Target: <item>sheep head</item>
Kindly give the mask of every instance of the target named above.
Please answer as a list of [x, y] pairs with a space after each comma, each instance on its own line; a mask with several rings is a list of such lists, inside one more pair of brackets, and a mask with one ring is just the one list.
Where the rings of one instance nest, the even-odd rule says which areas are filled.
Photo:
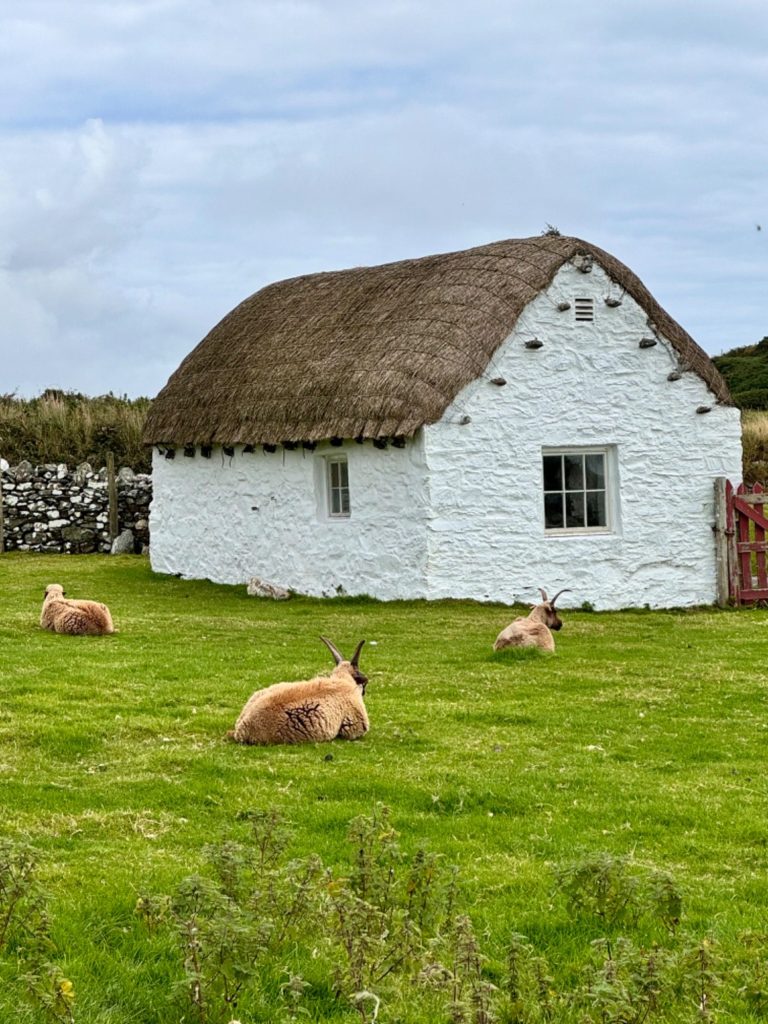
[[559, 631], [562, 627], [562, 622], [557, 613], [555, 606], [556, 601], [563, 592], [571, 592], [567, 587], [558, 592], [552, 599], [548, 599], [546, 591], [540, 588], [540, 593], [542, 597], [542, 603], [534, 606], [533, 607], [529, 617], [545, 624], [547, 628], [553, 631]]
[[45, 599], [49, 598], [54, 599], [63, 598], [65, 594], [64, 588], [59, 584], [50, 584], [45, 587], [44, 596]]
[[358, 663], [359, 656], [365, 640], [360, 641], [351, 659], [347, 661], [333, 643], [325, 637], [321, 636], [321, 641], [327, 646], [334, 658], [335, 663], [337, 667], [342, 666], [360, 688], [363, 695], [365, 694], [366, 686], [368, 682], [368, 678], [359, 670]]

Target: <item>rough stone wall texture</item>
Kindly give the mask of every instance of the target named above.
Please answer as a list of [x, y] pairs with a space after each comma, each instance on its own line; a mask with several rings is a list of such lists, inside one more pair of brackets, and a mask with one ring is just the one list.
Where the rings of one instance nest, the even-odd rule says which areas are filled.
[[[0, 460], [4, 522], [4, 547], [6, 551], [14, 550], [59, 553], [109, 552], [111, 548], [108, 526], [108, 490], [106, 468], [95, 472], [87, 462], [71, 470], [65, 464], [32, 466], [28, 461], [12, 467]], [[152, 494], [151, 476], [144, 474], [134, 474], [130, 468], [121, 468], [117, 474], [119, 531], [132, 530], [134, 551], [139, 552], [149, 543], [148, 513]]]
[[[539, 586], [551, 591], [571, 587], [558, 603], [565, 608], [587, 601], [597, 608], [687, 606], [715, 600], [713, 479], [720, 475], [741, 479], [741, 439], [739, 410], [719, 405], [699, 377], [679, 366], [676, 354], [630, 297], [620, 294], [597, 264], [588, 274], [566, 264], [547, 290], [530, 303], [484, 373], [461, 393], [439, 422], [424, 428], [402, 450], [346, 441], [342, 448], [245, 453], [239, 446], [231, 458], [215, 447], [211, 459], [153, 456], [152, 563], [155, 570], [224, 582], [245, 582], [253, 576], [308, 594], [365, 593], [381, 598], [453, 597], [507, 602], [537, 600]], [[599, 445], [607, 450], [612, 497], [610, 529], [602, 533], [556, 535], [543, 529], [542, 449]], [[323, 498], [324, 459], [341, 451], [348, 455], [352, 515], [348, 519], [329, 520]], [[575, 322], [576, 297], [594, 299], [595, 322]], [[537, 350], [524, 347], [533, 337], [544, 343]], [[639, 347], [645, 337], [657, 341], [652, 347]]]
[[[288, 450], [244, 452], [241, 445], [229, 457], [216, 445], [210, 458], [203, 458], [198, 447], [194, 458], [184, 457], [180, 449], [172, 460], [153, 453], [154, 500], [151, 509], [151, 559], [154, 570], [227, 583], [243, 583], [254, 577], [314, 596], [367, 593], [385, 599], [425, 596], [426, 526], [427, 504], [422, 444], [379, 450], [347, 440], [341, 447], [320, 444], [315, 451]], [[327, 514], [326, 459], [342, 454], [347, 456], [352, 505], [349, 519], [333, 519]]]
[[[717, 404], [700, 377], [679, 367], [675, 350], [649, 326], [645, 312], [630, 298], [618, 292], [598, 265], [587, 275], [568, 264], [558, 273], [549, 289], [530, 303], [484, 375], [463, 391], [438, 424], [425, 428], [425, 457], [432, 488], [428, 529], [429, 597], [462, 597], [509, 602], [538, 600], [538, 586], [552, 592], [571, 587], [558, 603], [565, 608], [588, 601], [597, 608], [692, 606], [715, 601], [714, 477], [725, 476], [736, 482], [741, 477], [741, 434], [739, 410]], [[611, 529], [603, 533], [552, 533], [544, 530], [542, 449], [571, 446], [607, 447], [613, 500]], [[593, 298], [594, 322], [576, 322], [574, 298]], [[524, 347], [533, 337], [544, 343], [538, 349]], [[654, 346], [640, 348], [641, 339], [656, 339]], [[490, 383], [498, 376], [508, 381], [502, 388]], [[622, 299], [619, 306], [607, 306], [605, 299]]]

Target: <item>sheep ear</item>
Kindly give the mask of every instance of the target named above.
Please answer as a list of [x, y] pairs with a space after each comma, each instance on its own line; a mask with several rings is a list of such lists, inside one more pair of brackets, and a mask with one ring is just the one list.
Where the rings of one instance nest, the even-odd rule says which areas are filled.
[[539, 591], [541, 595], [542, 599], [542, 600], [545, 604], [548, 600], [547, 594], [545, 590], [539, 587]]
[[361, 640], [358, 645], [351, 660], [351, 665], [358, 668], [358, 659], [362, 648], [365, 643], [365, 640]]
[[321, 641], [327, 646], [334, 658], [335, 662], [337, 665], [344, 660], [342, 655], [332, 642], [325, 637], [320, 636]]
[[550, 603], [554, 607], [556, 601], [562, 593], [571, 592], [570, 588], [565, 588], [560, 591], [552, 598]]

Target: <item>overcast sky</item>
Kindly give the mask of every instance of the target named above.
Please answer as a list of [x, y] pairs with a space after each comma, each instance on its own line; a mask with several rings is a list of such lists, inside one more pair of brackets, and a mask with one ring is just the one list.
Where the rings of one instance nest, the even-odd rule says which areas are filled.
[[154, 396], [183, 357], [234, 305], [268, 282], [308, 272], [384, 262], [540, 233], [549, 224], [606, 248], [636, 272], [670, 313], [712, 354], [768, 335], [768, 5], [765, 0], [471, 0], [66, 0], [0, 0], [0, 393], [39, 394], [45, 387]]

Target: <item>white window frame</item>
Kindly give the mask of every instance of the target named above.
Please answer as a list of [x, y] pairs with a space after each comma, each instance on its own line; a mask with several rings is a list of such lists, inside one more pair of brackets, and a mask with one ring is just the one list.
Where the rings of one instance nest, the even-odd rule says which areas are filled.
[[[326, 510], [328, 518], [335, 520], [345, 520], [351, 517], [351, 506], [349, 480], [349, 466], [347, 454], [339, 454], [325, 457], [325, 474]], [[346, 470], [346, 486], [333, 482], [333, 466], [343, 466]], [[338, 493], [340, 498], [339, 505], [343, 509], [343, 494], [346, 490], [346, 510], [340, 511], [334, 511], [334, 494]]]
[[[600, 446], [560, 446], [541, 449], [541, 504], [543, 529], [546, 537], [557, 536], [561, 537], [612, 534], [616, 532], [617, 515], [613, 465], [615, 458], [615, 448], [609, 444]], [[606, 525], [597, 526], [569, 527], [547, 527], [544, 506], [544, 495], [552, 493], [568, 493], [565, 487], [560, 491], [547, 491], [544, 487], [544, 456], [583, 455], [598, 454], [603, 456]], [[584, 480], [585, 485], [582, 489], [584, 493], [594, 488], [587, 488]]]

